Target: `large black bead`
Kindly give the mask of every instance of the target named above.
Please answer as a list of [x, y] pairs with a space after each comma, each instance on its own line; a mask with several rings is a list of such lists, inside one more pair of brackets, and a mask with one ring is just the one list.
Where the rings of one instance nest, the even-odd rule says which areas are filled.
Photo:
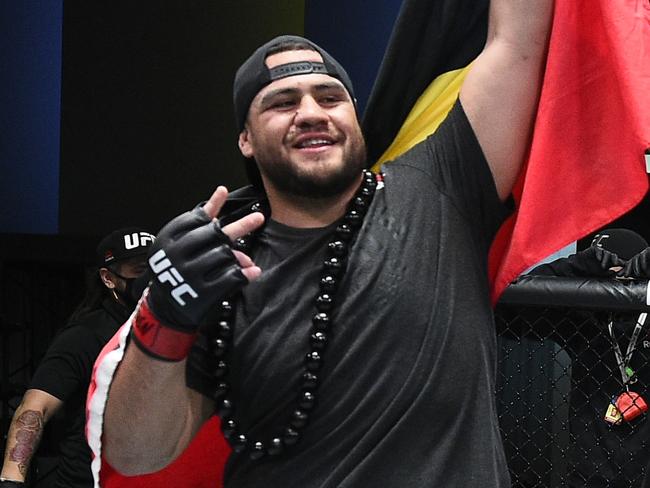
[[316, 396], [310, 391], [303, 391], [300, 397], [299, 402], [299, 406], [305, 411], [309, 411], [313, 409], [315, 405], [316, 400]]
[[342, 260], [336, 257], [330, 257], [323, 262], [323, 267], [324, 265], [325, 270], [334, 276], [339, 276], [343, 269], [343, 264]]
[[218, 403], [217, 410], [218, 415], [222, 418], [227, 418], [231, 416], [233, 411], [233, 407], [232, 403], [228, 398], [224, 398]]
[[238, 425], [234, 419], [227, 419], [221, 423], [221, 429], [223, 434], [226, 439], [230, 441], [238, 432]]
[[238, 434], [233, 437], [231, 441], [231, 446], [234, 452], [239, 453], [243, 452], [246, 449], [248, 442], [246, 435], [242, 434]]
[[277, 437], [274, 437], [270, 442], [269, 446], [267, 450], [269, 455], [274, 456], [281, 454], [284, 449], [284, 444], [281, 438]]
[[355, 228], [357, 228], [361, 226], [363, 220], [363, 216], [356, 210], [353, 209], [348, 212], [345, 217], [346, 222], [350, 225]]
[[338, 225], [335, 232], [336, 236], [340, 239], [344, 241], [349, 241], [351, 238], [353, 233], [352, 228], [347, 224], [343, 223], [339, 225]]
[[290, 446], [294, 445], [298, 442], [300, 438], [300, 434], [294, 429], [290, 427], [287, 427], [283, 434], [282, 440], [286, 446]]
[[222, 360], [219, 360], [214, 370], [214, 376], [217, 378], [221, 378], [225, 376], [228, 372], [228, 366], [226, 362]]
[[375, 173], [368, 172], [364, 174], [364, 177], [362, 185], [362, 189], [365, 188], [373, 189], [376, 188], [377, 184], [377, 180], [374, 174]]
[[232, 328], [230, 322], [226, 320], [222, 320], [217, 323], [217, 333], [219, 337], [226, 339], [230, 339], [232, 336]]
[[258, 460], [265, 456], [266, 454], [266, 450], [264, 444], [260, 441], [256, 441], [251, 448], [249, 455], [250, 459], [253, 460]]
[[337, 240], [328, 243], [328, 250], [332, 255], [337, 257], [341, 257], [345, 255], [347, 251], [347, 245], [343, 241]]
[[309, 418], [308, 414], [306, 412], [299, 410], [295, 410], [292, 415], [290, 422], [291, 426], [296, 429], [301, 429], [307, 425]]
[[332, 276], [330, 275], [326, 275], [321, 278], [320, 282], [320, 286], [323, 291], [328, 292], [332, 292], [336, 290], [338, 284], [336, 279]]
[[244, 252], [248, 252], [250, 249], [250, 238], [248, 237], [240, 237], [235, 240], [234, 245], [233, 247], [237, 250]]
[[319, 312], [327, 312], [331, 310], [333, 306], [333, 299], [328, 293], [322, 293], [317, 296], [316, 301], [316, 307]]
[[212, 341], [212, 347], [213, 345], [212, 353], [214, 357], [219, 358], [223, 357], [227, 351], [228, 342], [221, 338], [217, 338]]
[[224, 398], [230, 390], [230, 386], [227, 382], [223, 381], [222, 381], [217, 384], [217, 385], [215, 389], [214, 388], [213, 396], [212, 396], [214, 400], [219, 400]]
[[318, 331], [310, 335], [310, 343], [313, 349], [319, 351], [324, 350], [327, 344], [328, 340], [327, 336], [324, 332]]
[[301, 387], [305, 390], [312, 390], [318, 387], [318, 376], [312, 372], [307, 371], [302, 374], [301, 379]]
[[220, 313], [221, 317], [226, 318], [232, 318], [233, 316], [234, 310], [230, 301], [226, 300], [225, 300], [221, 302]]
[[375, 186], [371, 186], [367, 185], [361, 189], [358, 196], [362, 198], [367, 202], [369, 202], [374, 195], [375, 191], [376, 183], [373, 179], [372, 182]]
[[323, 312], [318, 313], [313, 316], [312, 321], [317, 331], [325, 331], [329, 329], [330, 323], [330, 318], [328, 314]]
[[362, 197], [358, 196], [353, 199], [352, 204], [355, 209], [356, 210], [361, 214], [365, 214], [367, 208], [367, 204], [366, 200]]
[[312, 351], [307, 354], [305, 360], [305, 365], [308, 371], [313, 372], [317, 371], [321, 368], [322, 364], [322, 358], [318, 351]]

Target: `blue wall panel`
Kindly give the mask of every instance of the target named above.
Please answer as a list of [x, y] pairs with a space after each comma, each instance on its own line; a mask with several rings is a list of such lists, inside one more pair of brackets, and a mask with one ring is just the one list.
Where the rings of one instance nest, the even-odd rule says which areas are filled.
[[59, 166], [61, 77], [62, 0], [45, 0], [25, 2], [4, 0], [0, 2], [0, 227], [0, 233], [40, 233], [49, 234], [58, 232]]
[[344, 66], [353, 81], [360, 111], [362, 113], [381, 62], [388, 39], [401, 4], [401, 0], [385, 0], [381, 1], [365, 0], [306, 0], [305, 17], [305, 30], [306, 36], [324, 48]]

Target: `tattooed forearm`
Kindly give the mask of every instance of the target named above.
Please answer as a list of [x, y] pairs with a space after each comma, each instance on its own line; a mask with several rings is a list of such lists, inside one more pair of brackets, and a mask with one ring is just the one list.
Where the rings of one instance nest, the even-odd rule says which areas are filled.
[[30, 462], [34, 452], [40, 440], [42, 433], [44, 424], [42, 411], [26, 410], [19, 415], [15, 422], [15, 437], [16, 443], [10, 451], [9, 459], [18, 464], [18, 468], [21, 474], [25, 476]]

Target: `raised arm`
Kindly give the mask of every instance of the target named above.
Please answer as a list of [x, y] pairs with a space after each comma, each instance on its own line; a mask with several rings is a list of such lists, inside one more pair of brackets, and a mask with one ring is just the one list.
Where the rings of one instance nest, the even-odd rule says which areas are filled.
[[203, 423], [214, 411], [213, 402], [186, 386], [185, 378], [186, 354], [199, 326], [216, 303], [259, 275], [260, 271], [246, 255], [230, 249], [230, 241], [252, 231], [263, 223], [263, 214], [253, 213], [220, 229], [216, 228], [214, 219], [228, 196], [225, 188], [219, 187], [202, 209], [196, 209], [174, 219], [160, 231], [148, 262], [155, 277], [134, 319], [132, 340], [110, 386], [104, 417], [102, 454], [107, 461], [122, 474], [133, 475], [158, 471], [176, 458], [185, 448]]
[[0, 477], [19, 482], [24, 482], [33, 456], [40, 443], [45, 425], [52, 416], [64, 404], [61, 400], [51, 394], [35, 389], [30, 389], [25, 392], [21, 403], [14, 414], [8, 433], [4, 461]]
[[476, 60], [461, 89], [460, 98], [466, 113], [490, 166], [499, 195], [503, 199], [508, 197], [523, 163], [531, 138], [533, 124], [540, 91], [553, 8], [553, 0], [491, 0], [488, 36], [485, 48]]

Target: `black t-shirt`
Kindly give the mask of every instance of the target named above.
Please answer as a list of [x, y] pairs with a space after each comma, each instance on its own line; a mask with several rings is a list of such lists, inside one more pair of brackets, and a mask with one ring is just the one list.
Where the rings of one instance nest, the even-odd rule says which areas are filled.
[[64, 402], [62, 409], [65, 435], [60, 444], [60, 455], [56, 477], [56, 486], [70, 488], [93, 487], [93, 480], [90, 468], [91, 454], [85, 438], [85, 403], [94, 361], [103, 347], [128, 317], [128, 311], [113, 299], [104, 299], [101, 308], [86, 315], [60, 332], [46, 352], [31, 381], [30, 388], [44, 391]]
[[[510, 483], [497, 422], [495, 399], [496, 338], [488, 290], [487, 251], [504, 214], [485, 158], [458, 102], [437, 133], [385, 168], [385, 187], [378, 190], [351, 251], [347, 271], [339, 289], [330, 342], [325, 352], [317, 405], [299, 443], [281, 456], [252, 462], [246, 454], [231, 456], [224, 481], [227, 487], [401, 487], [443, 486], [447, 488], [509, 487]], [[263, 271], [261, 278], [246, 287], [238, 304], [231, 377], [238, 418], [251, 439], [269, 439], [287, 425], [295, 403], [309, 338], [320, 269], [330, 231], [292, 229], [271, 222], [256, 245], [253, 256]], [[189, 382], [198, 387], [197, 378]]]
[[[625, 391], [614, 350], [614, 339], [624, 356], [640, 314], [592, 312], [571, 309], [553, 310], [537, 311], [531, 330], [539, 337], [547, 337], [555, 342], [571, 356], [570, 426], [569, 481], [571, 487], [600, 488], [630, 488], [640, 486], [647, 465], [650, 460], [650, 422], [646, 413], [629, 422], [613, 425], [604, 420], [605, 413], [612, 399]], [[650, 321], [646, 321], [641, 331], [629, 364], [635, 374], [636, 381], [630, 386], [630, 390], [640, 394], [646, 402], [650, 401]], [[540, 265], [529, 273], [535, 275], [576, 277], [582, 275], [571, 268], [571, 259], [562, 258], [551, 263]], [[611, 319], [613, 338], [607, 328]]]

